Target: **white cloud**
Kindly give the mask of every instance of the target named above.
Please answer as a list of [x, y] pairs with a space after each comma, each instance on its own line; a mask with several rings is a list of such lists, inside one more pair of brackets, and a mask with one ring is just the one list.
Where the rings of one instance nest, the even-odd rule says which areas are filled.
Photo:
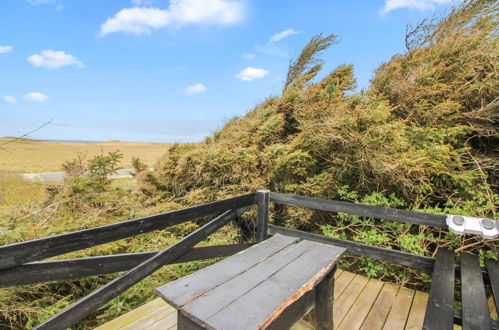
[[197, 94], [202, 93], [207, 91], [207, 87], [202, 84], [198, 83], [181, 90], [182, 93], [189, 95]]
[[289, 36], [294, 35], [299, 33], [299, 32], [293, 29], [287, 29], [285, 30], [280, 32], [274, 35], [269, 38], [268, 44], [272, 44], [277, 42]]
[[14, 97], [6, 95], [6, 96], [3, 97], [3, 101], [6, 103], [11, 104], [18, 102], [17, 101]]
[[436, 6], [442, 4], [450, 3], [454, 0], [385, 0], [385, 4], [380, 13], [385, 14], [393, 10], [405, 8], [422, 11], [429, 10], [435, 10]]
[[171, 0], [168, 9], [137, 7], [123, 9], [116, 14], [101, 25], [100, 35], [104, 36], [108, 34], [120, 32], [137, 35], [150, 34], [152, 30], [161, 28], [172, 25], [184, 25], [205, 24], [226, 25], [235, 24], [243, 19], [245, 10], [242, 0]]
[[10, 52], [14, 49], [13, 48], [12, 46], [4, 46], [0, 45], [0, 54], [5, 54]]
[[243, 53], [242, 55], [243, 59], [250, 60], [254, 59], [257, 56], [253, 53]]
[[34, 6], [43, 5], [55, 5], [57, 10], [60, 10], [64, 8], [63, 3], [56, 0], [27, 0], [27, 2]]
[[152, 5], [153, 1], [151, 0], [133, 0], [131, 1], [132, 5], [137, 6], [147, 6]]
[[51, 69], [60, 68], [60, 67], [73, 65], [80, 68], [84, 66], [83, 62], [77, 59], [74, 55], [68, 54], [62, 51], [47, 50], [43, 50], [40, 54], [35, 54], [28, 57], [27, 61], [36, 67], [45, 67]]
[[28, 0], [26, 1], [32, 5], [41, 5], [50, 4], [54, 4], [58, 1], [54, 0]]
[[267, 70], [260, 68], [247, 67], [238, 74], [236, 75], [236, 79], [237, 78], [244, 81], [254, 81], [252, 80], [260, 79], [268, 75], [269, 73]]
[[48, 100], [48, 96], [41, 93], [35, 92], [30, 92], [24, 96], [24, 98], [26, 101], [39, 102], [44, 102]]

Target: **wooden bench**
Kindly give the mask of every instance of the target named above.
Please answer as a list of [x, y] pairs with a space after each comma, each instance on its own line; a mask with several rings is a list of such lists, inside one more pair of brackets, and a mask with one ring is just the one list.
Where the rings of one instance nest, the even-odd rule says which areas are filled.
[[[433, 272], [429, 298], [423, 326], [424, 329], [453, 329], [455, 316], [459, 317], [455, 311], [454, 307], [455, 269], [455, 252], [445, 249], [438, 249]], [[460, 259], [460, 264], [462, 317], [462, 325], [464, 330], [469, 329], [497, 329], [497, 321], [493, 321], [490, 316], [489, 308], [487, 303], [484, 279], [479, 261], [478, 256], [467, 253], [462, 253]], [[499, 310], [499, 262], [491, 260], [486, 260], [486, 267], [497, 310]]]
[[333, 305], [333, 277], [337, 262], [346, 249], [338, 247], [282, 235], [276, 235], [239, 253], [190, 275], [156, 289], [157, 293], [177, 310], [179, 330], [186, 329], [287, 329], [312, 310], [311, 315], [312, 322], [317, 329], [333, 329], [332, 311]]

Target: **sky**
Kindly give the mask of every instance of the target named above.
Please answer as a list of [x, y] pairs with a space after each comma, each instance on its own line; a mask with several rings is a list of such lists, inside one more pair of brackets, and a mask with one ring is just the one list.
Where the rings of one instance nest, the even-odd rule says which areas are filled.
[[307, 0], [25, 0], [0, 0], [0, 136], [19, 136], [52, 119], [50, 124], [29, 136], [38, 139], [104, 141], [111, 140], [157, 142], [196, 142], [211, 134], [231, 118], [243, 115], [266, 98], [280, 94], [290, 60], [299, 53], [303, 46], [317, 33], [335, 34], [339, 42], [322, 55], [325, 62], [322, 77], [340, 64], [353, 64], [359, 89], [367, 87], [375, 69], [393, 56], [405, 52], [404, 37], [407, 23], [415, 24], [425, 17], [444, 12], [453, 4], [452, 0]]

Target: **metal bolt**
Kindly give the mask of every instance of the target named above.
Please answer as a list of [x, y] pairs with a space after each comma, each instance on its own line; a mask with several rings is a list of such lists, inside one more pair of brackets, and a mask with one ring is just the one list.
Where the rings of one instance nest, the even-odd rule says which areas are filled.
[[454, 215], [456, 216], [453, 216], [452, 220], [454, 224], [459, 226], [463, 225], [465, 221], [464, 217], [458, 215]]
[[483, 218], [482, 220], [481, 218], [481, 223], [482, 227], [489, 230], [494, 229], [495, 225], [495, 221], [491, 220], [492, 219]]

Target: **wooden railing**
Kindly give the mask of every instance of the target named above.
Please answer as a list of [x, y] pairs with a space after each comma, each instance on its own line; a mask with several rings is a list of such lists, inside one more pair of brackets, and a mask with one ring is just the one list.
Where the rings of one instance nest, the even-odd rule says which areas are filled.
[[[113, 280], [36, 326], [35, 329], [67, 329], [109, 301], [165, 265], [174, 263], [228, 256], [248, 247], [248, 244], [243, 244], [193, 248], [198, 243], [255, 205], [255, 193], [242, 196], [152, 216], [69, 233], [0, 247], [0, 287], [37, 283], [56, 280], [62, 280], [92, 275], [96, 275], [128, 270], [125, 274]], [[160, 251], [64, 260], [33, 262], [38, 260], [48, 258], [153, 231], [211, 215], [218, 214], [214, 219], [174, 244]]]
[[[347, 253], [357, 256], [368, 257], [429, 272], [433, 270], [435, 258], [415, 255], [409, 253], [305, 232], [274, 225], [269, 223], [269, 203], [273, 203], [331, 212], [338, 212], [360, 216], [433, 227], [447, 230], [445, 216], [338, 201], [274, 193], [267, 190], [262, 190], [255, 193], [147, 217], [40, 239], [18, 243], [0, 247], [0, 287], [6, 287], [91, 276], [124, 271], [128, 272], [110, 282], [38, 325], [34, 329], [65, 329], [75, 324], [115, 297], [165, 265], [184, 262], [229, 256], [249, 247], [252, 243], [193, 248], [195, 245], [257, 204], [258, 212], [256, 223], [256, 241], [259, 242], [274, 234], [281, 234], [348, 248]], [[37, 261], [44, 259], [165, 228], [211, 215], [217, 215], [214, 219], [169, 247], [159, 251], [48, 261]], [[460, 324], [461, 317], [460, 310], [455, 310], [455, 324]]]

